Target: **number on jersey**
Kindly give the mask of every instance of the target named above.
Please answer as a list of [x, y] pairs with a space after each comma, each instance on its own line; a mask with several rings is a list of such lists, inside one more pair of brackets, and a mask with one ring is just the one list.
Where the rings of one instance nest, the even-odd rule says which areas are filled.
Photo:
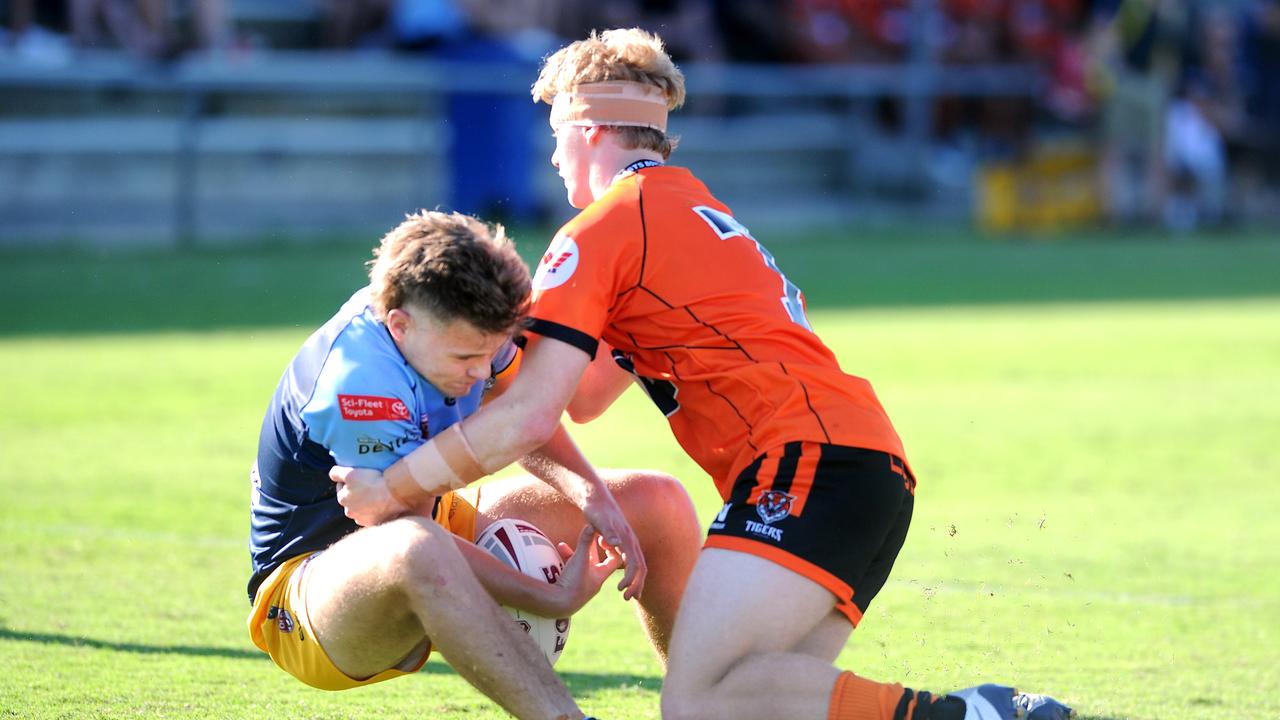
[[752, 241], [761, 255], [766, 266], [778, 275], [782, 282], [784, 293], [780, 299], [785, 311], [793, 322], [812, 332], [812, 328], [806, 317], [800, 289], [786, 278], [778, 266], [774, 257], [759, 241], [754, 238], [746, 228], [731, 215], [707, 206], [695, 206], [692, 210], [703, 218], [718, 236], [722, 240], [740, 236]]

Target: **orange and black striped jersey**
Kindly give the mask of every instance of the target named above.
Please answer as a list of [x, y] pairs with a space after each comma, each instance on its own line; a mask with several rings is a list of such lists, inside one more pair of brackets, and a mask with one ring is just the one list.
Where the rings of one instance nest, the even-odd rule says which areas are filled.
[[652, 167], [620, 176], [609, 190], [558, 231], [535, 273], [531, 331], [569, 343], [594, 356], [600, 338], [614, 348], [615, 359], [637, 377], [668, 419], [680, 445], [712, 478], [725, 498], [736, 475], [758, 455], [790, 441], [805, 441], [859, 447], [905, 457], [900, 440], [867, 380], [843, 373], [834, 355], [809, 328], [800, 291], [781, 274], [773, 257], [687, 169], [673, 167]]

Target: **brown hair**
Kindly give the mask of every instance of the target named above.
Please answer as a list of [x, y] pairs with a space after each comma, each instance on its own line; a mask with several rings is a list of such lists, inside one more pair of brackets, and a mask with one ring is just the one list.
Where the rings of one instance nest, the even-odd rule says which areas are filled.
[[[666, 99], [669, 111], [683, 105], [685, 97], [684, 76], [672, 61], [659, 37], [638, 28], [593, 31], [587, 39], [576, 41], [554, 53], [546, 59], [532, 90], [533, 100], [551, 103], [558, 94], [583, 84], [612, 81], [634, 81], [657, 87]], [[617, 135], [622, 146], [628, 149], [644, 149], [656, 151], [667, 159], [678, 144], [678, 138], [651, 128], [624, 126], [607, 128]]]
[[529, 271], [500, 225], [488, 225], [473, 217], [457, 213], [420, 211], [411, 215], [385, 235], [368, 264], [372, 303], [378, 315], [384, 319], [390, 310], [410, 305], [427, 310], [441, 321], [464, 320], [481, 331], [494, 333], [511, 331], [527, 314], [531, 284]]

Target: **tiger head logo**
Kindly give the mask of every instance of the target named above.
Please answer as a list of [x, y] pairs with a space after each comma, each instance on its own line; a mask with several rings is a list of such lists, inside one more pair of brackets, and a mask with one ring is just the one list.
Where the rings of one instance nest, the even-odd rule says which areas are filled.
[[785, 492], [773, 490], [762, 493], [756, 505], [757, 512], [764, 523], [770, 524], [786, 517], [790, 512], [794, 496]]

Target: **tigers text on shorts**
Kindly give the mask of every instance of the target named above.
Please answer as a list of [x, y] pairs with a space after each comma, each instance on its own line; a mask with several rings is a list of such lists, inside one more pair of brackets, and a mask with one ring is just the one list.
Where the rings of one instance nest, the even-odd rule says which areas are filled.
[[737, 476], [727, 502], [711, 524], [705, 546], [749, 553], [775, 562], [818, 583], [837, 597], [837, 608], [856, 626], [871, 601], [885, 583], [907, 533], [913, 511], [915, 480], [902, 460], [884, 452], [809, 442], [792, 442], [761, 455]]

